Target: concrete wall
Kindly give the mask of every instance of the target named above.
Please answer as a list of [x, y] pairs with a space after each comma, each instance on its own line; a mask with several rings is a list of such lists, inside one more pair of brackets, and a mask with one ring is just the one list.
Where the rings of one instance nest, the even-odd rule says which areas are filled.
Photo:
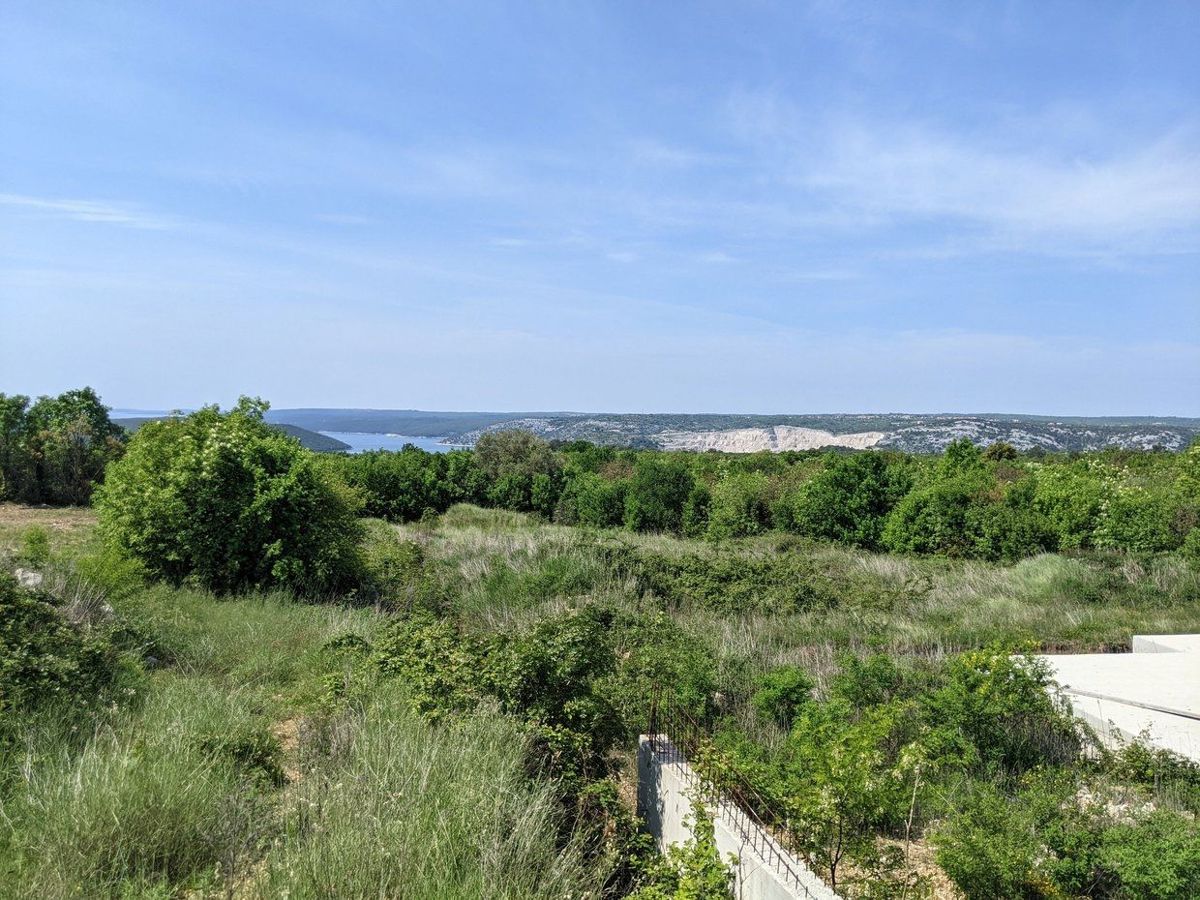
[[[732, 854], [738, 858], [735, 870], [735, 896], [741, 900], [793, 900], [798, 897], [816, 900], [837, 900], [837, 895], [800, 860], [793, 856], [734, 804], [725, 799], [704, 804], [713, 821], [715, 840], [723, 862]], [[638, 767], [638, 812], [664, 852], [670, 845], [682, 845], [691, 838], [692, 804], [701, 780], [682, 755], [665, 736], [642, 736], [639, 740]]]

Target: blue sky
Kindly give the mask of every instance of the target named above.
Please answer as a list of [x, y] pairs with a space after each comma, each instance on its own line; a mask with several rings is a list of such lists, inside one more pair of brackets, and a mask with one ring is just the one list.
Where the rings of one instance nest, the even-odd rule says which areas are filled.
[[98, 3], [9, 0], [0, 9], [0, 392], [43, 393], [92, 383], [113, 406], [154, 408], [230, 402], [240, 393], [258, 393], [278, 405], [626, 411], [993, 411], [1075, 414], [1200, 414], [1200, 5], [1185, 3], [452, 3]]

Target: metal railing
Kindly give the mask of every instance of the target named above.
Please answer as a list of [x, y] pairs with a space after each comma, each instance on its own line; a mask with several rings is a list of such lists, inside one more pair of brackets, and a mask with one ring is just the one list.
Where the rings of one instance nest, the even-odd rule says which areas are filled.
[[791, 843], [783, 818], [739, 770], [724, 765], [718, 779], [707, 777], [702, 771], [704, 758], [712, 752], [711, 731], [687, 712], [664, 698], [660, 691], [652, 699], [647, 736], [656, 755], [668, 763], [681, 764], [677, 772], [701, 801], [713, 808], [723, 821], [734, 828], [743, 844], [747, 845], [790, 886], [811, 897], [810, 884], [819, 877], [785, 848]]

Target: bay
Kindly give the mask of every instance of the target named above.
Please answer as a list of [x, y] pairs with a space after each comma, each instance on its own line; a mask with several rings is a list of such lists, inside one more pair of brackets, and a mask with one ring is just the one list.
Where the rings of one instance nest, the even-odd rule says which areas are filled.
[[398, 451], [409, 443], [429, 452], [444, 453], [456, 449], [462, 449], [463, 445], [441, 443], [438, 437], [417, 436], [383, 433], [320, 431], [324, 435], [341, 441], [351, 446], [350, 453], [358, 453], [374, 450]]

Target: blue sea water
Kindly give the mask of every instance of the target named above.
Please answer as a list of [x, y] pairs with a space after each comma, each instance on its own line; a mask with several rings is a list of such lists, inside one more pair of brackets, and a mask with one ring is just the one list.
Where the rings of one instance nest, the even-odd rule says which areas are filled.
[[462, 445], [446, 444], [440, 443], [439, 438], [395, 434], [348, 432], [323, 431], [319, 433], [351, 445], [350, 453], [359, 453], [371, 450], [400, 450], [408, 443], [430, 452], [443, 453], [455, 449], [460, 449]]

